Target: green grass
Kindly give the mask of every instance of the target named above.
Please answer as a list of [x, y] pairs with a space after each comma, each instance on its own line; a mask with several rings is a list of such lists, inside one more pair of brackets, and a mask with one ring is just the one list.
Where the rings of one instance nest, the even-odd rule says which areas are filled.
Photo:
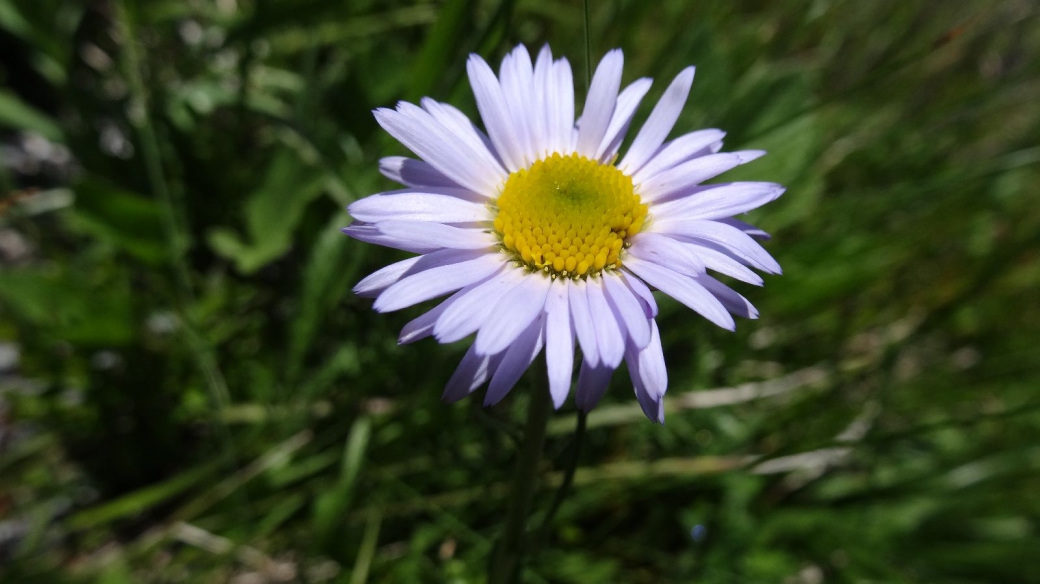
[[[476, 113], [463, 70], [467, 52], [476, 51], [495, 63], [513, 44], [550, 45], [582, 71], [585, 47], [581, 1], [461, 0], [415, 4], [369, 0], [160, 0], [90, 3], [73, 0], [0, 0], [0, 190], [9, 204], [0, 219], [0, 348], [19, 357], [0, 372], [0, 580], [12, 582], [481, 582], [504, 518], [508, 484], [528, 401], [524, 386], [489, 411], [476, 398], [446, 406], [438, 398], [466, 345], [396, 344], [397, 331], [422, 308], [381, 315], [349, 290], [361, 277], [403, 254], [350, 240], [340, 233], [349, 201], [392, 186], [375, 171], [378, 158], [405, 151], [377, 127], [369, 110], [428, 95]], [[670, 79], [689, 63], [698, 70], [679, 129], [724, 128], [727, 149], [762, 148], [770, 154], [724, 178], [783, 182], [788, 193], [750, 218], [774, 235], [767, 247], [786, 270], [760, 289], [738, 284], [762, 315], [724, 332], [662, 296], [660, 321], [671, 380], [664, 428], [644, 420], [623, 371], [590, 418], [572, 491], [526, 565], [523, 582], [908, 583], [1040, 583], [1040, 206], [1040, 18], [1028, 1], [590, 2], [593, 59], [615, 46], [625, 51], [625, 80], [655, 78], [637, 125]], [[551, 419], [532, 526], [548, 508], [569, 456], [575, 412], [569, 403]], [[30, 139], [49, 145], [53, 163], [20, 167], [13, 153]]]

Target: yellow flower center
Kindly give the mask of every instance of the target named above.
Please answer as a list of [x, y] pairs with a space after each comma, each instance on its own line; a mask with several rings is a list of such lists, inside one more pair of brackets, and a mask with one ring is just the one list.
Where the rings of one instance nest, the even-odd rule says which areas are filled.
[[498, 213], [494, 221], [494, 229], [501, 238], [503, 246], [529, 267], [565, 277], [580, 277], [596, 273], [606, 268], [615, 269], [621, 266], [620, 254], [628, 237], [641, 229], [647, 216], [647, 207], [635, 192], [632, 179], [612, 165], [603, 165], [577, 154], [563, 155], [557, 153], [538, 161], [528, 168], [511, 173], [497, 201]]

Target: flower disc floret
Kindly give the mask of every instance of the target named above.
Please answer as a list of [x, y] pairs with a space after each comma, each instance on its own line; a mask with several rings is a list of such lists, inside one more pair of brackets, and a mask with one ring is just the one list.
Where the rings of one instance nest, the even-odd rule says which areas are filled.
[[606, 269], [618, 269], [621, 265], [621, 253], [628, 237], [640, 231], [647, 217], [647, 205], [642, 203], [631, 178], [612, 165], [604, 165], [577, 154], [563, 155], [555, 153], [509, 175], [498, 200], [494, 228], [506, 250], [530, 268], [565, 277], [584, 277]]

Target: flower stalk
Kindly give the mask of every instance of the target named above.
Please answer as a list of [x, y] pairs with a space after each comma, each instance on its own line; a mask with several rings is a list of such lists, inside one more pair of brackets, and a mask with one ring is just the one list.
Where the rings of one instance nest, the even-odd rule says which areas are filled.
[[489, 584], [509, 584], [517, 581], [528, 546], [526, 539], [526, 526], [532, 499], [537, 486], [538, 470], [544, 447], [547, 425], [552, 406], [550, 393], [546, 385], [546, 373], [542, 367], [535, 368], [533, 388], [525, 425], [523, 443], [519, 452], [510, 489], [506, 518], [503, 534], [495, 548], [488, 579]]

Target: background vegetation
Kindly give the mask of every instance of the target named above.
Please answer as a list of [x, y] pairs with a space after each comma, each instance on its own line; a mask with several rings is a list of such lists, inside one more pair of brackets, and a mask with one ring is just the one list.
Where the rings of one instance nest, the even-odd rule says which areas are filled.
[[[350, 200], [392, 186], [375, 171], [378, 157], [404, 152], [373, 121], [370, 109], [429, 94], [475, 112], [463, 71], [468, 51], [495, 60], [518, 41], [534, 49], [546, 42], [583, 70], [582, 3], [572, 0], [452, 0], [417, 4], [395, 0], [0, 0], [0, 540], [0, 580], [11, 582], [481, 582], [500, 522], [526, 391], [487, 411], [474, 398], [448, 407], [438, 397], [465, 346], [396, 345], [396, 331], [419, 310], [378, 316], [349, 286], [401, 254], [352, 241], [340, 234]], [[761, 289], [739, 285], [763, 314], [728, 334], [662, 297], [661, 321], [671, 379], [665, 427], [644, 420], [623, 372], [591, 418], [573, 492], [527, 566], [525, 582], [880, 583], [1040, 582], [1040, 204], [1040, 33], [1036, 3], [1025, 0], [815, 0], [802, 2], [615, 0], [591, 3], [593, 59], [615, 45], [626, 51], [625, 79], [654, 76], [653, 100], [683, 65], [697, 64], [697, 79], [680, 128], [718, 127], [728, 131], [727, 148], [764, 148], [771, 154], [739, 170], [739, 178], [783, 182], [788, 194], [751, 218], [775, 235], [768, 247], [786, 270]], [[570, 453], [574, 411], [569, 404], [553, 419], [537, 511], [544, 513]]]

